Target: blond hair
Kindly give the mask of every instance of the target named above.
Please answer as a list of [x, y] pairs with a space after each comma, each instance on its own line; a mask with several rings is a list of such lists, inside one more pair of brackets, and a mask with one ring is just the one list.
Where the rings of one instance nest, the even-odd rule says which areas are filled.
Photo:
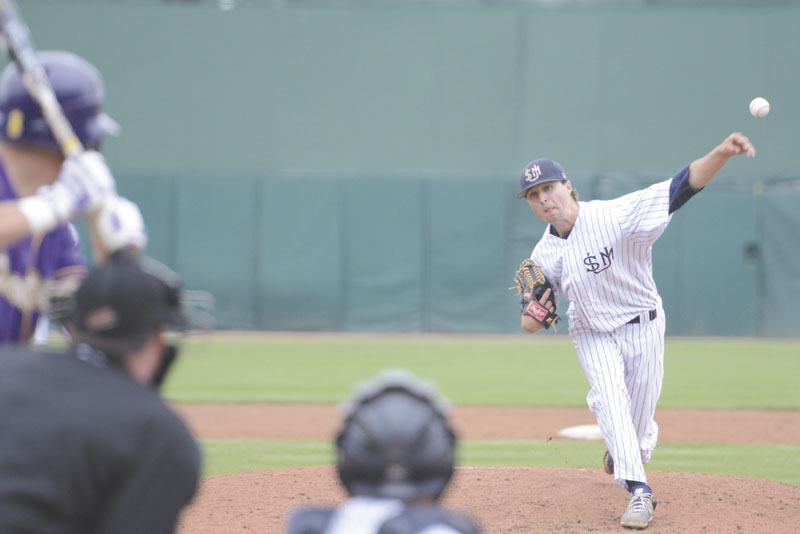
[[[580, 201], [579, 200], [579, 195], [577, 191], [573, 185], [571, 192], [571, 196], [574, 200], [576, 202]], [[562, 184], [566, 184], [567, 179], [565, 179], [561, 181]]]

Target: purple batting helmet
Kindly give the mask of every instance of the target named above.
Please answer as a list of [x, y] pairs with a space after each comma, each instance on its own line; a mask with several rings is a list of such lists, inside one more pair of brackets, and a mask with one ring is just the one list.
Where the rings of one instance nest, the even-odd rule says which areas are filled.
[[[101, 111], [106, 96], [102, 78], [97, 69], [85, 60], [71, 53], [62, 51], [47, 51], [36, 54], [54, 90], [56, 97], [79, 140], [87, 149], [98, 149], [103, 139], [108, 135], [117, 135], [120, 126], [109, 116]], [[40, 106], [30, 95], [23, 83], [17, 65], [11, 62], [0, 75], [0, 139], [11, 142], [35, 146], [60, 152], [60, 148], [44, 118]]]

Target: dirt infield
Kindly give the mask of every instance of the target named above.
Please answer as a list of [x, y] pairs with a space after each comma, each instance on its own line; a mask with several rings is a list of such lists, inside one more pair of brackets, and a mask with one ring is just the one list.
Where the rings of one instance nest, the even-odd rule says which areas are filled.
[[[459, 467], [444, 501], [447, 505], [470, 512], [482, 525], [487, 534], [626, 532], [618, 523], [628, 496], [599, 468], [593, 469], [512, 468], [508, 467]], [[647, 475], [660, 500], [655, 520], [646, 532], [667, 534], [704, 533], [800, 533], [800, 487], [775, 482], [711, 475], [653, 471]], [[346, 498], [331, 467], [316, 467], [251, 472], [205, 478], [193, 504], [183, 513], [178, 534], [232, 533], [281, 534], [291, 509], [308, 504], [336, 504]], [[339, 422], [339, 411], [334, 405], [174, 405], [200, 438], [265, 439], [329, 439]], [[800, 445], [800, 412], [658, 410], [657, 419], [661, 429], [660, 442], [705, 443], [784, 444]], [[564, 427], [595, 423], [587, 409], [506, 407], [455, 407], [452, 421], [461, 439], [560, 439], [557, 432]]]

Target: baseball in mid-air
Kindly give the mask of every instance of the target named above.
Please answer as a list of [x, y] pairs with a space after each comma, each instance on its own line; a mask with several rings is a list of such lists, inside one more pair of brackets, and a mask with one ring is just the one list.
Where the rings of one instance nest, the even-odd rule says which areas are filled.
[[770, 104], [765, 98], [761, 97], [755, 97], [750, 103], [749, 108], [750, 112], [754, 117], [759, 118], [763, 118], [769, 113], [770, 109]]

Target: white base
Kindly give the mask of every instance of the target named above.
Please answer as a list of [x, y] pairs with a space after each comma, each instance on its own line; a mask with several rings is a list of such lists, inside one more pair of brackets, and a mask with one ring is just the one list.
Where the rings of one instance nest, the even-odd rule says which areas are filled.
[[587, 424], [564, 428], [558, 432], [558, 436], [573, 439], [596, 440], [603, 440], [602, 435], [598, 425], [594, 424]]

